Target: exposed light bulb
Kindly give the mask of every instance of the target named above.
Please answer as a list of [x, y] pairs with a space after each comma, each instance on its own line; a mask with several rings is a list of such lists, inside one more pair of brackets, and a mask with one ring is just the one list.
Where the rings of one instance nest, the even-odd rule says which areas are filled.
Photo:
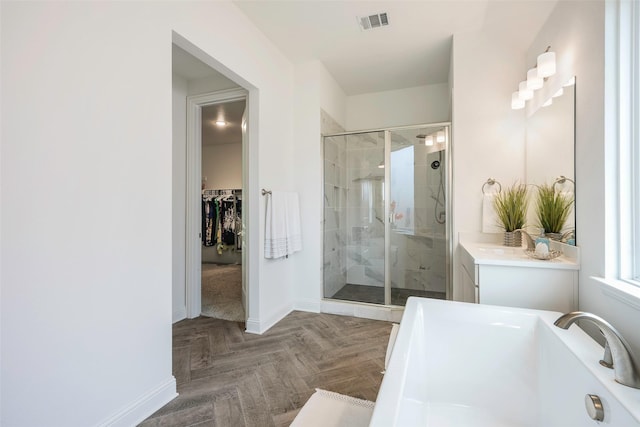
[[429, 135], [425, 137], [425, 146], [432, 146], [434, 142], [433, 136], [431, 135]]
[[516, 110], [521, 109], [525, 107], [525, 101], [521, 99], [520, 99], [518, 90], [517, 92], [513, 92], [512, 96], [511, 105], [512, 109]]
[[556, 73], [556, 60], [554, 52], [546, 52], [538, 56], [537, 61], [538, 76], [542, 78], [550, 77]]
[[445, 136], [444, 131], [438, 131], [436, 135], [436, 142], [439, 143], [444, 143], [445, 141]]
[[524, 101], [525, 101], [529, 100], [533, 98], [533, 91], [529, 89], [528, 89], [526, 80], [522, 82], [520, 82], [519, 87], [519, 98]]
[[544, 81], [543, 77], [538, 76], [538, 72], [537, 68], [531, 68], [527, 73], [527, 88], [533, 91], [533, 90], [537, 90], [543, 87]]

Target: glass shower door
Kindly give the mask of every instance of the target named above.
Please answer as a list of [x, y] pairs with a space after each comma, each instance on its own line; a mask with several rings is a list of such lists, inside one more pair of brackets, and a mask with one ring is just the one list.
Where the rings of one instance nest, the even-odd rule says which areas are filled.
[[388, 245], [389, 291], [387, 304], [405, 306], [408, 296], [418, 296], [431, 298], [446, 299], [448, 286], [447, 227], [447, 209], [446, 190], [447, 184], [448, 126], [429, 126], [418, 128], [394, 130], [390, 132], [389, 167], [389, 206]]
[[381, 304], [385, 304], [385, 215], [384, 188], [385, 176], [384, 164], [385, 144], [385, 132], [380, 131], [332, 136], [324, 138], [324, 164], [323, 291], [325, 298]]

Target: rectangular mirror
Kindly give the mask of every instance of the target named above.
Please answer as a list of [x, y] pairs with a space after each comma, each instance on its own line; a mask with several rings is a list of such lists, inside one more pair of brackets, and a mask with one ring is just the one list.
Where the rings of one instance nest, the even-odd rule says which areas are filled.
[[527, 184], [533, 185], [530, 189], [531, 194], [528, 224], [535, 227], [541, 227], [537, 215], [536, 203], [539, 187], [546, 184], [550, 186], [563, 197], [572, 198], [573, 202], [567, 219], [556, 237], [564, 236], [564, 242], [575, 243], [575, 101], [575, 76], [559, 92], [527, 119], [526, 124], [525, 175]]

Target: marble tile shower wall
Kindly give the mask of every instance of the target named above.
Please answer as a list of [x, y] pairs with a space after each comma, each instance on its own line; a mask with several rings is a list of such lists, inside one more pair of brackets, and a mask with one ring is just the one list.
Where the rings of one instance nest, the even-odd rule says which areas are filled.
[[384, 169], [378, 167], [384, 160], [384, 132], [357, 135], [351, 135], [347, 149], [347, 180], [349, 187], [346, 203], [347, 215], [347, 283], [384, 287], [384, 204], [383, 195]]
[[[390, 261], [392, 287], [439, 292], [446, 292], [446, 253], [447, 243], [445, 235], [446, 228], [443, 222], [446, 218], [443, 214], [445, 205], [444, 188], [445, 171], [444, 158], [440, 158], [438, 152], [427, 153], [424, 148], [416, 146], [415, 159], [415, 173], [414, 188], [415, 192], [414, 209], [414, 231], [409, 233], [391, 232], [391, 254]], [[440, 166], [434, 170], [430, 165], [435, 161], [440, 161]], [[443, 188], [439, 187], [442, 178]]]
[[[347, 190], [346, 165], [346, 137], [324, 138], [324, 218], [323, 237], [324, 241], [323, 266], [323, 279], [324, 297], [331, 297], [346, 284], [346, 194]], [[321, 109], [321, 133], [326, 134], [332, 134], [345, 131], [334, 119]]]

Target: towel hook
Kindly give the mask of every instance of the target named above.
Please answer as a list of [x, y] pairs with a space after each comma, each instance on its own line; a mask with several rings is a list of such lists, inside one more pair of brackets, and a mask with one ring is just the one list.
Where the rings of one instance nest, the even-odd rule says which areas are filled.
[[268, 194], [272, 194], [272, 191], [271, 190], [267, 190], [263, 188], [261, 191], [261, 194], [264, 196]]
[[485, 188], [487, 185], [492, 186], [497, 184], [498, 186], [498, 193], [500, 193], [502, 189], [500, 182], [499, 182], [492, 178], [488, 178], [486, 182], [483, 184], [482, 189], [482, 193], [485, 194]]

